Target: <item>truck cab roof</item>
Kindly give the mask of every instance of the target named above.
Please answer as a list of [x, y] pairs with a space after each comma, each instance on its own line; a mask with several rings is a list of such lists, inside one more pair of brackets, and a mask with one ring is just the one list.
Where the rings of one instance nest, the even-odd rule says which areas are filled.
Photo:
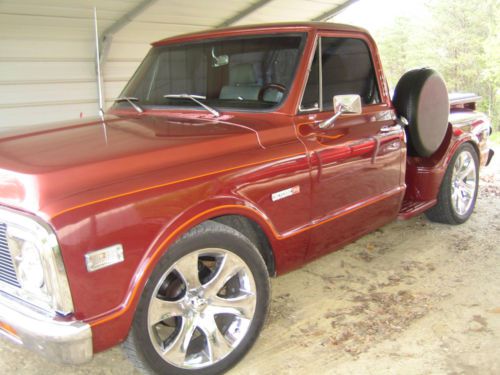
[[153, 46], [181, 42], [199, 39], [206, 39], [230, 36], [238, 36], [248, 34], [271, 32], [269, 33], [282, 32], [316, 32], [321, 30], [332, 31], [352, 32], [365, 34], [369, 34], [367, 30], [360, 27], [350, 25], [325, 22], [286, 22], [282, 23], [274, 23], [247, 25], [237, 26], [215, 29], [210, 29], [193, 33], [179, 35], [163, 39], [152, 43]]

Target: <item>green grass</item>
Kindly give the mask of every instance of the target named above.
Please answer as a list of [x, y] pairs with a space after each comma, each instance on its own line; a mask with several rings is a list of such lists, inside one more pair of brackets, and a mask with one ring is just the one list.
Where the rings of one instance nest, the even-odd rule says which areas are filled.
[[490, 139], [491, 142], [496, 144], [499, 145], [500, 145], [500, 130], [499, 132], [498, 130], [493, 132], [489, 139]]

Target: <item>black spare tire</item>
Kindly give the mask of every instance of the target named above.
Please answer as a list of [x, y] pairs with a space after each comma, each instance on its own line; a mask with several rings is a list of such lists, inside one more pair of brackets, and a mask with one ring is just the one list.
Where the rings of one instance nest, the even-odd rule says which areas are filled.
[[445, 136], [448, 124], [449, 108], [449, 103], [448, 94], [445, 82], [439, 73], [432, 69], [426, 68], [409, 70], [402, 76], [396, 86], [393, 101], [397, 113], [408, 120], [408, 124], [407, 130], [409, 141], [409, 151], [410, 155], [425, 157], [432, 155], [440, 146]]

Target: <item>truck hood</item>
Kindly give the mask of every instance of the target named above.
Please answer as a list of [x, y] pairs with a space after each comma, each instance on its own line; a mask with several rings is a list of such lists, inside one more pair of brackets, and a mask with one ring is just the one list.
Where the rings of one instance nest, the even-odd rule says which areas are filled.
[[137, 116], [108, 116], [90, 121], [48, 125], [22, 132], [5, 134], [0, 139], [0, 203], [25, 209], [36, 213], [51, 202], [98, 187], [107, 185], [128, 178], [199, 160], [208, 160], [223, 154], [265, 148], [262, 138], [266, 126], [260, 122], [260, 129], [250, 128], [248, 119], [225, 116], [217, 119], [209, 118], [204, 119], [182, 114], [175, 116], [150, 116], [142, 114]]

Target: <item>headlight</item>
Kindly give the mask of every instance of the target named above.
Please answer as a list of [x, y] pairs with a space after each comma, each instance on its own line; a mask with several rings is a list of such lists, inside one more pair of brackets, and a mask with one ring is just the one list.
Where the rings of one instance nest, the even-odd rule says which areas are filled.
[[21, 249], [21, 256], [16, 260], [19, 280], [23, 288], [31, 292], [37, 293], [41, 291], [44, 285], [44, 272], [39, 250], [32, 242], [25, 242]]
[[[5, 208], [0, 208], [0, 222], [6, 225], [5, 235], [12, 261], [12, 266], [17, 277], [18, 287], [13, 283], [0, 287], [9, 293], [47, 310], [65, 315], [74, 311], [68, 283], [57, 239], [50, 226], [38, 218], [21, 214]], [[0, 272], [11, 272], [4, 265]]]

